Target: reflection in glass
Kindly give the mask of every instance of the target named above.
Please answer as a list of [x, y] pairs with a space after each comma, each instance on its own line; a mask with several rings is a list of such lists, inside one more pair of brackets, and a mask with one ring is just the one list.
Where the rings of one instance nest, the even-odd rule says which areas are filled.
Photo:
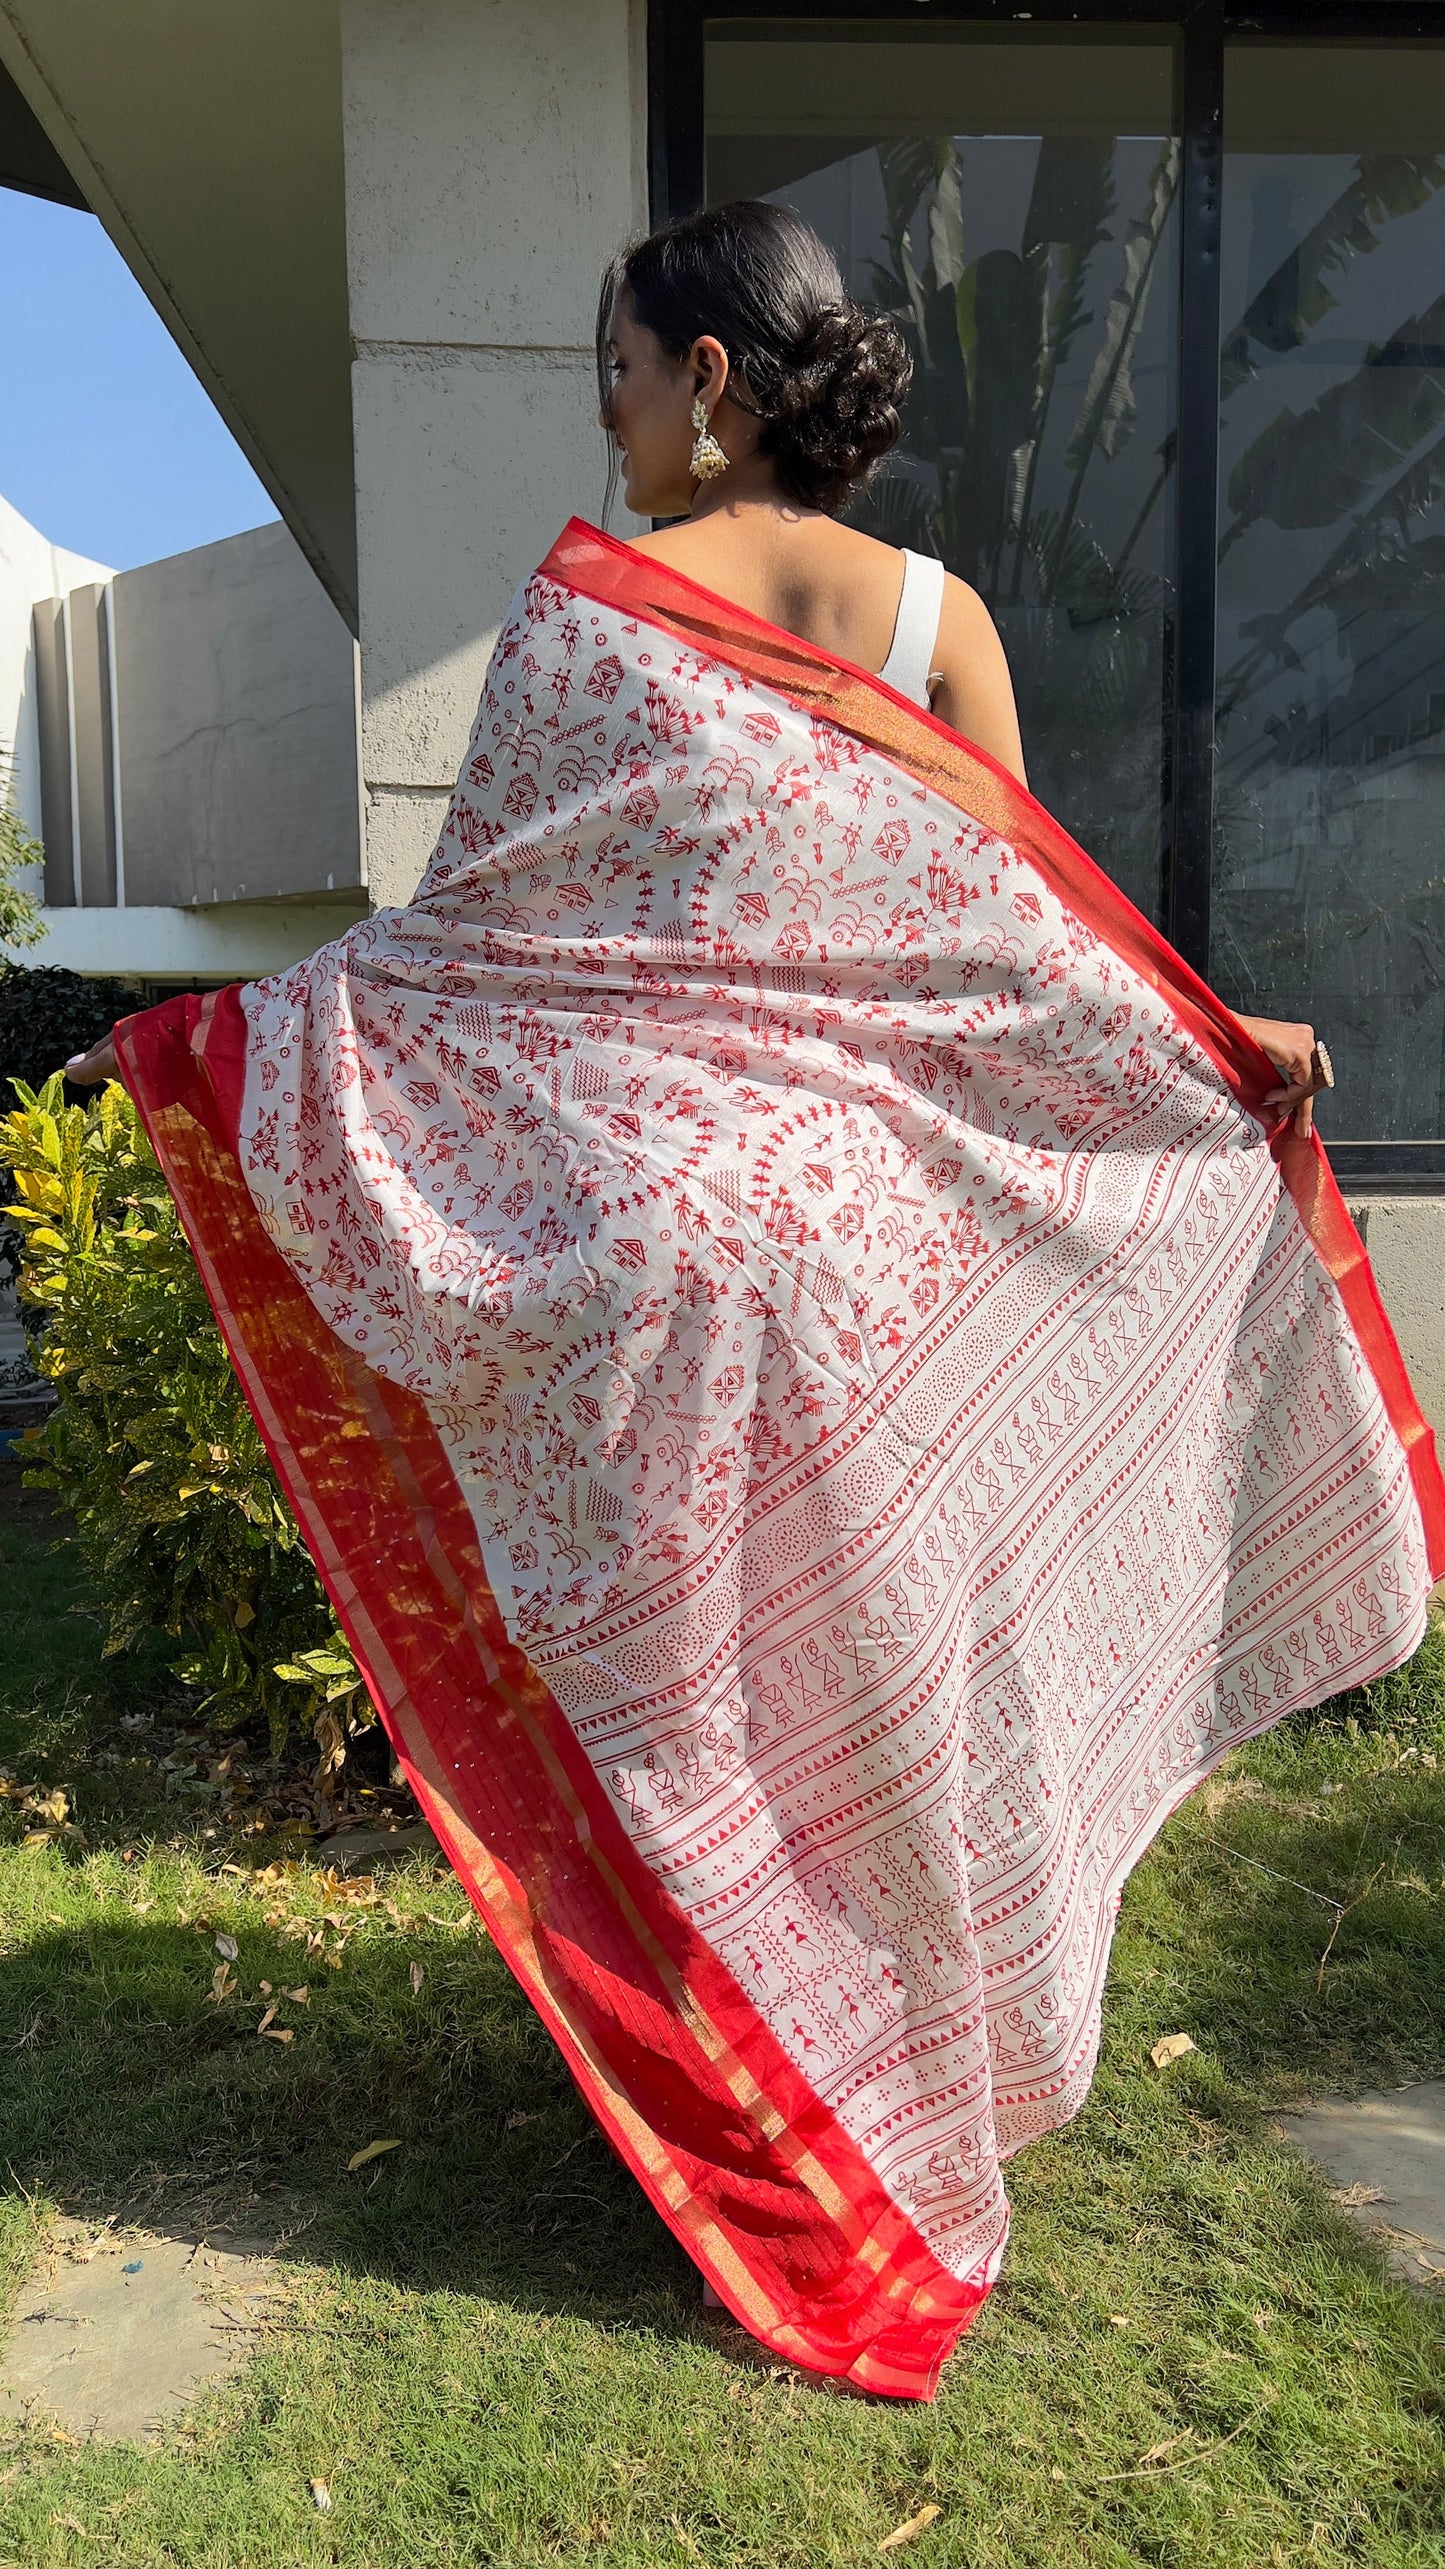
[[1395, 1140], [1445, 1134], [1445, 290], [1445, 49], [1235, 49], [1226, 86], [1217, 743], [1211, 977], [1231, 1003], [1250, 1013], [1313, 1018], [1329, 1044], [1339, 1086], [1326, 1121], [1337, 1136]]
[[1178, 145], [1172, 133], [1173, 60], [1169, 40], [982, 42], [959, 30], [900, 32], [898, 25], [714, 26], [708, 50], [708, 199], [762, 194], [798, 208], [835, 248], [850, 290], [895, 312], [911, 339], [917, 368], [903, 443], [854, 515], [871, 533], [941, 558], [984, 595], [1011, 659], [1033, 789], [1151, 917], [1159, 914], [1172, 619], [1170, 502], [1175, 390]]

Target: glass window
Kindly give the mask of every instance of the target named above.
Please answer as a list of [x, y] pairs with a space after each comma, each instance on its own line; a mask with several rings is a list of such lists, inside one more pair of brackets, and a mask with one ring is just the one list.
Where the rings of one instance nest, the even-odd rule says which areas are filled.
[[1172, 622], [1172, 438], [1176, 400], [1178, 143], [1175, 134], [1173, 36], [1163, 31], [1036, 31], [1006, 40], [960, 28], [915, 29], [894, 21], [713, 21], [705, 57], [708, 201], [758, 194], [797, 207], [834, 246], [851, 291], [893, 309], [911, 338], [917, 367], [903, 443], [854, 514], [870, 532], [941, 558], [981, 591], [998, 621], [1012, 666], [1033, 788], [1148, 914], [1158, 917], [1166, 815]]
[[1250, 1013], [1313, 1018], [1330, 1046], [1339, 1085], [1330, 1113], [1331, 1136], [1397, 1141], [1445, 1135], [1445, 48], [1236, 46], [1227, 57], [1216, 749], [1210, 976], [1232, 1004]]

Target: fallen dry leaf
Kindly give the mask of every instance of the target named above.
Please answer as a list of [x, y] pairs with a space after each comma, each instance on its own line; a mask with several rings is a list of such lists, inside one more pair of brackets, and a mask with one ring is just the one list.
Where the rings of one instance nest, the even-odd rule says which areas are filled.
[[410, 1982], [413, 1995], [419, 1995], [424, 1982], [424, 1970], [422, 1965], [414, 1959], [410, 1966]]
[[[1124, 2471], [1101, 2475], [1098, 2486], [1113, 2484], [1137, 2477], [1168, 2476], [1182, 2469], [1193, 2469], [1227, 2447], [1251, 2424], [1252, 2419], [1246, 2416], [1229, 2434], [1199, 2451], [1191, 2450], [1173, 2461], [1157, 2463], [1150, 2457]], [[1194, 2444], [1194, 2430], [1185, 2430], [1174, 2442]]]
[[1197, 2050], [1196, 2044], [1186, 2033], [1178, 2032], [1164, 2037], [1153, 2046], [1149, 2056], [1154, 2066], [1160, 2070], [1176, 2059]]
[[319, 2512], [330, 2512], [332, 2502], [328, 2482], [323, 2478], [312, 2477], [308, 2484], [313, 2504]]
[[1108, 2313], [1111, 2324], [1119, 2328], [1127, 2328], [1130, 2323], [1127, 2315], [1118, 2313]]
[[933, 2502], [925, 2505], [913, 2516], [898, 2526], [878, 2544], [880, 2555], [889, 2552], [916, 2539], [941, 2513], [941, 2507]]
[[1159, 2462], [1180, 2444], [1193, 2438], [1194, 2430], [1184, 2430], [1179, 2434], [1151, 2448], [1140, 2457], [1138, 2469]]
[[294, 2041], [294, 2030], [290, 2028], [279, 2028], [264, 2026], [257, 2030], [265, 2034], [267, 2038], [284, 2044]]
[[286, 1996], [292, 2003], [303, 2006], [309, 2005], [309, 1985], [304, 1984], [284, 1992]]
[[211, 1990], [208, 1994], [210, 2002], [219, 2005], [236, 1992], [239, 1985], [227, 1962], [221, 1962], [215, 1967]]
[[1358, 2208], [1388, 2199], [1381, 2188], [1355, 2183], [1332, 2191], [1333, 2199], [1344, 2208]]
[[226, 1961], [235, 1962], [239, 1955], [239, 1946], [236, 1938], [228, 1933], [216, 1933], [214, 1940], [215, 1949]]
[[402, 2146], [400, 2139], [381, 2139], [369, 2143], [352, 2155], [347, 2164], [348, 2172], [354, 2172], [380, 2156]]
[[333, 1867], [320, 1878], [323, 1896], [364, 1905], [375, 1905], [380, 1898], [375, 1879], [372, 1875], [362, 1874], [352, 1876], [338, 1875]]
[[266, 2033], [272, 2024], [277, 2013], [277, 2004], [273, 2001], [267, 2008], [257, 2028], [258, 2035]]

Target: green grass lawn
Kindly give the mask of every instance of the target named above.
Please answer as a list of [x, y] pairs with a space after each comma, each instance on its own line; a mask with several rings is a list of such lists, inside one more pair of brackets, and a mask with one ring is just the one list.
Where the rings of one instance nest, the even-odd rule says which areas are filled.
[[[308, 1860], [263, 1879], [217, 1821], [216, 1790], [174, 1744], [177, 1713], [158, 1661], [103, 1662], [73, 1560], [9, 1471], [1, 1498], [0, 1768], [64, 1792], [83, 1835], [26, 1845], [35, 1817], [0, 1799], [0, 2260], [13, 2283], [51, 2209], [174, 2224], [229, 2215], [287, 2241], [285, 2295], [253, 2361], [152, 2448], [77, 2446], [43, 2430], [0, 2436], [0, 2562], [409, 2569], [581, 2562], [620, 2569], [703, 2562], [722, 2569], [851, 2569], [924, 2505], [941, 2511], [899, 2560], [948, 2569], [1260, 2569], [1401, 2568], [1445, 2561], [1445, 2309], [1392, 2285], [1315, 2176], [1270, 2136], [1269, 2108], [1314, 2089], [1399, 2083], [1445, 2070], [1445, 1638], [1433, 1637], [1409, 1672], [1243, 1752], [1171, 1823], [1127, 1889], [1112, 1969], [1102, 2064], [1084, 2113], [1012, 2164], [1015, 2228], [1002, 2280], [927, 2410], [851, 2398], [771, 2364], [729, 2319], [702, 2310], [699, 2279], [603, 2143], [451, 1879], [419, 1859], [349, 1897]], [[294, 2040], [257, 2039], [261, 1980], [310, 1991], [277, 2018]], [[236, 1995], [212, 2001], [216, 1930], [237, 1937]], [[1199, 2051], [1156, 2073], [1149, 2046], [1183, 2029]], [[349, 2176], [350, 2153], [378, 2136], [403, 2145]], [[331, 2512], [312, 2506], [310, 2479], [330, 2482]]]

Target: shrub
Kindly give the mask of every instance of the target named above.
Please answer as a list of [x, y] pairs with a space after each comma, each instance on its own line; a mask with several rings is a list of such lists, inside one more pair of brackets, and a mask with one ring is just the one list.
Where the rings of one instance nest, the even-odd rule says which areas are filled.
[[0, 960], [0, 1100], [8, 1099], [12, 1084], [21, 1080], [36, 1090], [74, 1054], [88, 1048], [106, 1034], [118, 1018], [131, 1012], [139, 1004], [135, 991], [116, 979], [91, 978], [56, 967], [29, 967]]
[[43, 862], [44, 846], [27, 831], [16, 806], [16, 777], [13, 753], [0, 745], [0, 941], [17, 947], [38, 943], [46, 932], [40, 901], [17, 880], [18, 875]]
[[181, 1643], [175, 1670], [227, 1727], [264, 1715], [277, 1746], [304, 1698], [328, 1767], [341, 1762], [347, 1730], [372, 1717], [369, 1702], [239, 1388], [164, 1179], [124, 1088], [111, 1083], [85, 1107], [67, 1106], [58, 1074], [37, 1092], [16, 1081], [19, 1108], [0, 1120], [0, 1163], [13, 1173], [16, 1200], [10, 1214], [26, 1231], [20, 1293], [48, 1317], [35, 1360], [60, 1397], [36, 1438], [30, 1484], [54, 1490], [72, 1512], [108, 1627], [107, 1651], [120, 1652], [145, 1629], [161, 1630]]

